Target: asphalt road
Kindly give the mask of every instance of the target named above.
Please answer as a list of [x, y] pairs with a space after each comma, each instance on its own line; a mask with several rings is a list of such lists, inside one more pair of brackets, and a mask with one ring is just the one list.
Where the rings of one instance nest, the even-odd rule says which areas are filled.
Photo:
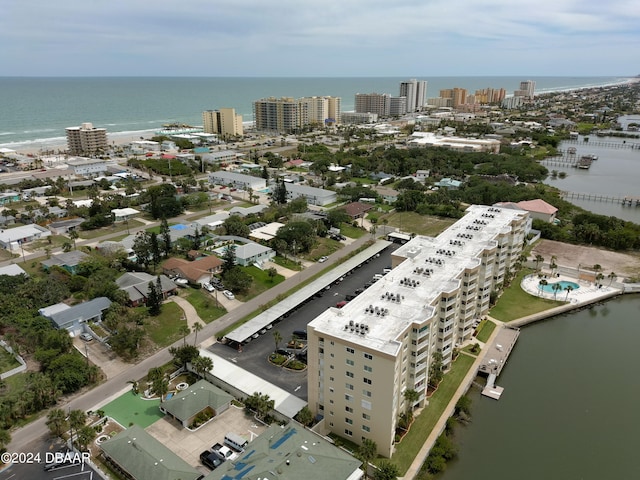
[[217, 343], [209, 347], [210, 351], [265, 379], [271, 383], [304, 400], [308, 400], [306, 370], [302, 372], [293, 372], [274, 365], [268, 362], [268, 357], [275, 349], [275, 341], [272, 332], [279, 331], [283, 339], [278, 348], [283, 349], [291, 338], [295, 330], [306, 330], [307, 324], [328, 308], [334, 306], [339, 302], [345, 300], [347, 295], [353, 295], [358, 288], [371, 281], [374, 274], [382, 272], [383, 268], [391, 265], [391, 254], [399, 245], [392, 244], [377, 257], [372, 258], [360, 268], [356, 268], [339, 283], [333, 285], [327, 290], [321, 290], [321, 297], [316, 297], [301, 306], [287, 317], [280, 321], [264, 334], [244, 345], [241, 353], [227, 345]]
[[[326, 263], [315, 264], [240, 306], [217, 320], [205, 326], [198, 336], [201, 341], [215, 334], [249, 314], [279, 295], [284, 294], [292, 288], [307, 280], [331, 264], [338, 264], [343, 257], [356, 250], [369, 240], [369, 236], [365, 235], [331, 255]], [[181, 346], [183, 341], [179, 340], [172, 345], [161, 350], [84, 394], [77, 395], [67, 402], [56, 406], [65, 410], [70, 409], [90, 410], [105, 399], [128, 387], [128, 381], [141, 378], [146, 375], [149, 369], [169, 362], [172, 358], [168, 348]], [[48, 435], [48, 429], [46, 425], [46, 414], [17, 430], [11, 432], [12, 442], [8, 445], [7, 450], [13, 452], [21, 452], [32, 443]], [[187, 342], [193, 342], [196, 334], [192, 334], [187, 337]]]

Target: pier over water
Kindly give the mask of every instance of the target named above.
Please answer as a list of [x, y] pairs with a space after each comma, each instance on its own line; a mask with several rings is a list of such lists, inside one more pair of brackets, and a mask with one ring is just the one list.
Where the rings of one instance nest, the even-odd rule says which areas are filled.
[[477, 371], [488, 374], [487, 382], [485, 387], [482, 391], [482, 394], [493, 399], [499, 399], [504, 389], [495, 385], [495, 381], [500, 374], [515, 344], [520, 333], [520, 329], [504, 326], [498, 333], [492, 343], [488, 347], [485, 353], [481, 365]]

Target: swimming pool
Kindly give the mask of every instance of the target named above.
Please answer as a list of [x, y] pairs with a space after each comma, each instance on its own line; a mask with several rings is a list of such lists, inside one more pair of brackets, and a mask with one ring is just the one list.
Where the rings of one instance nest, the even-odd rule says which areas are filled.
[[562, 288], [557, 292], [559, 293], [565, 290], [567, 286], [571, 286], [574, 291], [580, 288], [579, 284], [569, 281], [561, 281], [559, 282], [549, 283], [545, 285], [539, 287], [545, 292], [550, 293], [554, 293], [553, 286], [557, 284]]

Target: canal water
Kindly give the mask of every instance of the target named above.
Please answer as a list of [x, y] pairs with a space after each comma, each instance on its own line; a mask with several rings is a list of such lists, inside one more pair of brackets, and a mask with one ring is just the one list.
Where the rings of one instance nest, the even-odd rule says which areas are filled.
[[[552, 159], [541, 163], [550, 171], [554, 170], [566, 173], [566, 178], [555, 178], [548, 177], [544, 182], [564, 191], [586, 194], [594, 194], [619, 197], [630, 196], [640, 197], [640, 148], [613, 148], [601, 145], [604, 143], [625, 146], [631, 145], [640, 146], [640, 139], [626, 139], [615, 137], [599, 137], [591, 135], [588, 142], [584, 142], [584, 137], [580, 137], [577, 142], [562, 141], [559, 148], [564, 151], [571, 147], [576, 148], [576, 160], [585, 155], [592, 154], [598, 156], [598, 160], [594, 161], [588, 170], [574, 168], [566, 164], [559, 164]], [[640, 206], [623, 206], [618, 203], [605, 202], [585, 199], [567, 198], [570, 202], [595, 213], [616, 217], [640, 224]]]
[[638, 450], [638, 434], [640, 427], [640, 378], [637, 371], [640, 360], [640, 295], [626, 295], [588, 309], [557, 317], [524, 327], [506, 366], [496, 383], [506, 389], [499, 401], [481, 397], [477, 387], [468, 392], [473, 401], [471, 425], [456, 427], [456, 442], [459, 447], [458, 459], [449, 464], [440, 480], [484, 479], [497, 480], [548, 480], [633, 479], [640, 478], [640, 454]]

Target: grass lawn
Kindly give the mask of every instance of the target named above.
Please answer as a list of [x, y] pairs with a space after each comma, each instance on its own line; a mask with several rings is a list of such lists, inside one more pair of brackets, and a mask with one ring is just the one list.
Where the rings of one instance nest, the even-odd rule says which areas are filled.
[[359, 238], [368, 233], [368, 232], [362, 229], [357, 227], [353, 227], [352, 225], [345, 223], [340, 224], [340, 230], [341, 234], [347, 237], [355, 239]]
[[145, 400], [129, 391], [125, 393], [102, 408], [106, 415], [113, 418], [124, 427], [127, 428], [133, 424], [137, 425], [144, 428], [149, 426], [165, 416], [159, 409], [160, 400]]
[[389, 226], [397, 227], [404, 232], [414, 233], [418, 235], [432, 236], [436, 236], [458, 220], [454, 219], [419, 214], [414, 212], [396, 212], [382, 216], [378, 224], [383, 224], [382, 220], [386, 219]]
[[79, 235], [81, 239], [91, 239], [103, 236], [109, 234], [118, 232], [122, 232], [126, 233], [131, 230], [144, 225], [143, 223], [134, 219], [128, 220], [128, 224], [124, 222], [113, 223], [112, 225], [93, 230], [79, 230]]
[[285, 277], [279, 274], [277, 274], [272, 280], [268, 275], [267, 271], [262, 270], [254, 266], [243, 267], [245, 272], [249, 274], [254, 279], [251, 286], [247, 293], [237, 295], [241, 301], [246, 301], [260, 294], [285, 280]]
[[[149, 317], [145, 320], [145, 330], [150, 339], [157, 345], [161, 347], [165, 347], [182, 338], [178, 330], [181, 325], [186, 325], [186, 321], [182, 319], [183, 313], [182, 309], [176, 304], [172, 302], [168, 302], [162, 305], [162, 310], [159, 316]], [[145, 310], [147, 307], [139, 307]]]
[[451, 370], [447, 373], [436, 391], [429, 400], [429, 404], [414, 421], [409, 432], [397, 446], [396, 451], [391, 460], [399, 469], [401, 476], [405, 473], [413, 461], [445, 409], [464, 377], [471, 367], [475, 358], [461, 353], [453, 364]]
[[215, 298], [203, 289], [196, 289], [190, 288], [187, 289], [185, 298], [196, 310], [201, 319], [207, 324], [227, 313], [226, 309], [220, 306], [216, 306], [216, 302]]
[[508, 322], [523, 317], [557, 307], [565, 304], [565, 302], [546, 299], [534, 296], [524, 291], [520, 285], [524, 276], [534, 272], [530, 269], [522, 269], [514, 279], [509, 287], [504, 292], [497, 302], [493, 309], [490, 310], [489, 315], [494, 318], [504, 322]]
[[485, 320], [481, 326], [477, 335], [476, 338], [483, 343], [487, 341], [497, 325], [493, 322]]
[[474, 354], [473, 349], [474, 344], [470, 344], [463, 348], [462, 350], [470, 355], [472, 355], [476, 357], [480, 354], [482, 350], [481, 348], [476, 352]]
[[16, 358], [4, 349], [4, 348], [0, 348], [0, 374], [8, 371], [19, 366], [21, 364], [15, 359]]
[[0, 261], [4, 261], [9, 260], [17, 256], [18, 255], [14, 254], [9, 251], [5, 249], [0, 249]]
[[275, 263], [280, 266], [291, 270], [298, 271], [302, 270], [302, 267], [293, 260], [280, 256], [276, 256], [271, 260]]
[[51, 236], [38, 240], [32, 242], [25, 245], [25, 248], [31, 251], [39, 250], [43, 250], [48, 247], [52, 249], [57, 247], [61, 247], [66, 241], [73, 245], [73, 241], [65, 236], [61, 235], [51, 235]]
[[311, 261], [317, 261], [321, 257], [330, 255], [337, 251], [341, 249], [343, 245], [341, 242], [328, 238], [321, 238], [319, 237], [313, 249], [309, 253], [305, 255], [305, 259]]

